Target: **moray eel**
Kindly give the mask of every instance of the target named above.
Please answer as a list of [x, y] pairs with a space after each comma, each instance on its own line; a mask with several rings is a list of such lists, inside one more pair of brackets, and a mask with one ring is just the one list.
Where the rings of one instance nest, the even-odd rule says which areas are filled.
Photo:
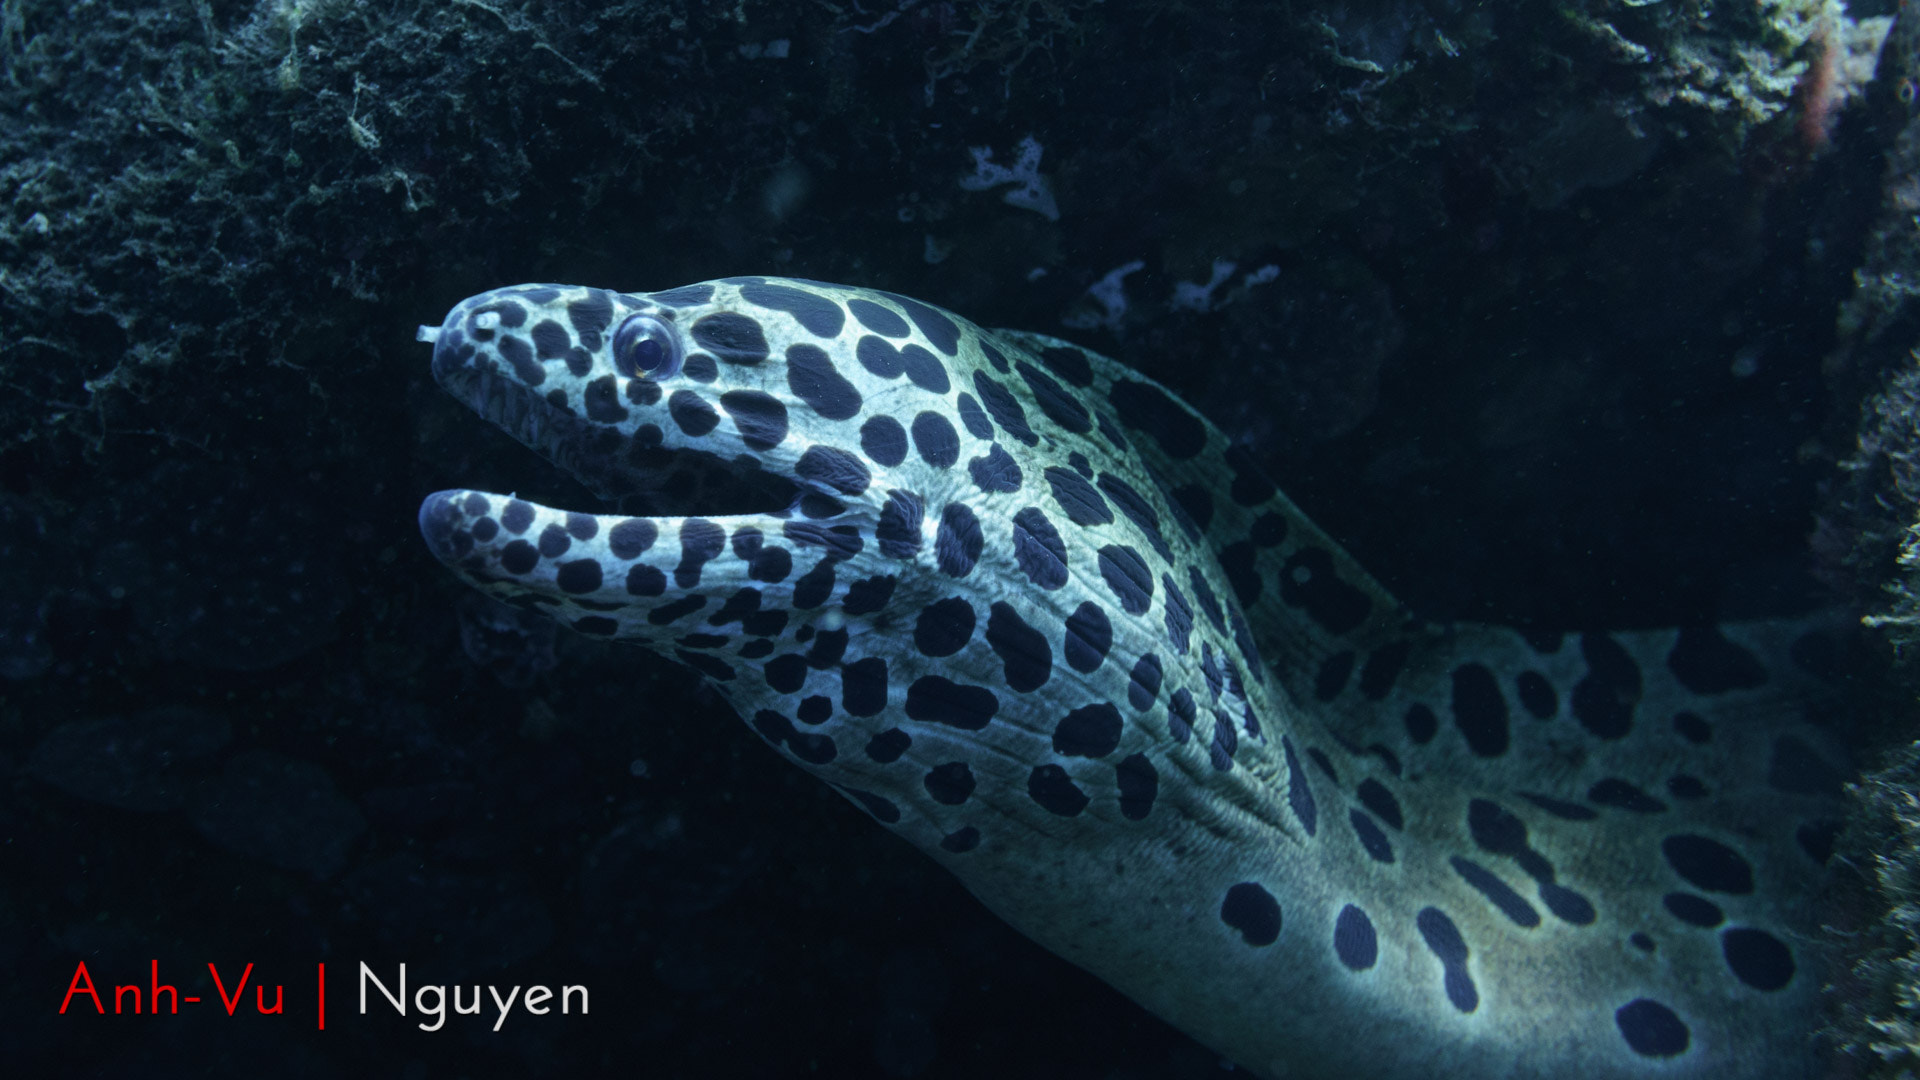
[[1224, 434], [1149, 378], [1063, 340], [982, 327], [891, 292], [746, 276], [640, 295], [548, 284], [475, 295], [421, 334], [443, 388], [629, 512], [575, 513], [483, 491], [445, 490], [425, 499], [418, 520], [431, 550], [468, 584], [596, 637], [638, 644], [703, 674], [766, 743], [937, 860], [1009, 923], [1242, 1065], [1268, 1077], [1799, 1077], [1815, 1072], [1819, 947], [1812, 900], [1834, 837], [1844, 764], [1807, 712], [1827, 692], [1812, 672], [1818, 641], [1788, 621], [1644, 632], [1549, 635], [1417, 620], [1290, 502]]

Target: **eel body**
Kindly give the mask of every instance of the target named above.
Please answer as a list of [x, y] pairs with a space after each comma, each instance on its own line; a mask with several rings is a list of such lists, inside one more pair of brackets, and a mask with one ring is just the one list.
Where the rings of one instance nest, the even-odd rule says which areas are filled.
[[481, 490], [442, 491], [424, 500], [419, 522], [432, 551], [469, 584], [591, 635], [643, 646], [700, 671], [763, 740], [939, 862], [1006, 921], [1242, 1065], [1268, 1077], [1800, 1077], [1814, 1074], [1820, 959], [1813, 899], [1836, 829], [1843, 763], [1805, 713], [1819, 697], [1815, 639], [1791, 622], [1552, 636], [1415, 619], [1275, 488], [1222, 433], [1146, 376], [1062, 340], [978, 327], [951, 313], [890, 293], [778, 278], [734, 278], [646, 294], [535, 284], [480, 293], [422, 332], [442, 387], [578, 477], [625, 513], [575, 513]]

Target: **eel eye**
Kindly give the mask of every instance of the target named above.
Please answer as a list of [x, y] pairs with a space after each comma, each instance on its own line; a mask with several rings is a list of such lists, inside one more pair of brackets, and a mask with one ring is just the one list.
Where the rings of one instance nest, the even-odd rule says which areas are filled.
[[624, 320], [616, 330], [612, 339], [612, 360], [617, 370], [626, 377], [658, 380], [670, 377], [680, 370], [682, 358], [677, 339], [668, 325], [656, 316], [636, 313]]

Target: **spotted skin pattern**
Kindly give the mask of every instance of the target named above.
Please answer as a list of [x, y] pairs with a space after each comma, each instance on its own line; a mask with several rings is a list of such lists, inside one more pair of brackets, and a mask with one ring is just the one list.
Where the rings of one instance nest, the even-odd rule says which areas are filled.
[[[947, 867], [998, 915], [1236, 1061], [1266, 1076], [1800, 1077], [1815, 1069], [1810, 1030], [1820, 975], [1811, 899], [1834, 835], [1844, 763], [1804, 714], [1827, 693], [1812, 673], [1821, 641], [1793, 622], [1550, 637], [1416, 620], [1289, 502], [1217, 429], [1152, 381], [1108, 359], [1043, 335], [985, 330], [941, 309], [888, 293], [790, 279], [734, 278], [643, 295], [544, 284], [501, 289], [462, 301], [434, 331], [433, 372], [446, 390], [601, 492], [651, 516], [578, 514], [480, 490], [443, 491], [424, 500], [419, 521], [432, 551], [471, 585], [594, 636], [639, 644], [700, 671], [766, 742]], [[614, 362], [614, 330], [638, 314], [664, 325], [680, 370], [656, 379]]]

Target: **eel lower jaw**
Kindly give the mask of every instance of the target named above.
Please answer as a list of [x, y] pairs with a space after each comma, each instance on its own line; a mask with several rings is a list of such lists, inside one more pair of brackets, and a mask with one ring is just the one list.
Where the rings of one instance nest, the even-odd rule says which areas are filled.
[[[581, 632], [612, 639], [647, 643], [685, 632], [665, 627], [688, 610], [674, 610], [696, 583], [727, 592], [761, 573], [761, 551], [780, 566], [755, 580], [757, 590], [778, 596], [799, 586], [788, 574], [801, 546], [841, 548], [848, 560], [862, 552], [856, 528], [823, 520], [801, 522], [786, 513], [643, 518], [626, 515], [572, 512], [507, 495], [461, 488], [432, 493], [419, 505], [418, 526], [431, 554], [469, 584], [509, 604], [543, 609]], [[668, 617], [653, 618], [664, 607]]]

